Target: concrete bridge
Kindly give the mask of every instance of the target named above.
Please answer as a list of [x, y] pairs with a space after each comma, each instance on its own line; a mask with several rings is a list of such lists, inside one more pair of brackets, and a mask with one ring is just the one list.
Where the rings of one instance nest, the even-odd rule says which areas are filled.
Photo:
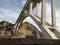
[[[56, 28], [56, 20], [55, 9], [54, 0], [51, 0], [51, 6], [52, 20], [52, 25], [50, 25], [50, 24], [46, 22], [46, 0], [27, 0], [27, 1], [24, 6], [20, 14], [20, 15], [17, 20], [15, 24], [15, 36], [17, 37], [19, 30], [19, 28], [23, 22], [25, 18], [30, 17], [34, 20], [37, 25], [45, 35], [45, 39], [60, 39], [60, 33]], [[38, 7], [39, 3], [42, 3], [41, 9], [42, 7], [41, 12], [41, 19], [38, 15]], [[36, 13], [37, 14], [33, 15], [32, 11], [35, 7], [36, 9]]]

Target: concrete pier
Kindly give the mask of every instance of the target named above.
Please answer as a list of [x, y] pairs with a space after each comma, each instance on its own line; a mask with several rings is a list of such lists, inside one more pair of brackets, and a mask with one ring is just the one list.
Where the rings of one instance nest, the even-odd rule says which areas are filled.
[[55, 0], [51, 0], [51, 7], [52, 19], [52, 27], [56, 28], [56, 20], [55, 9]]
[[30, 14], [32, 14], [33, 4], [34, 3], [30, 2]]
[[39, 8], [38, 10], [39, 3], [37, 1], [36, 8], [36, 14], [38, 17], [38, 12]]
[[42, 25], [46, 25], [46, 0], [42, 0], [42, 5], [41, 16], [41, 21]]

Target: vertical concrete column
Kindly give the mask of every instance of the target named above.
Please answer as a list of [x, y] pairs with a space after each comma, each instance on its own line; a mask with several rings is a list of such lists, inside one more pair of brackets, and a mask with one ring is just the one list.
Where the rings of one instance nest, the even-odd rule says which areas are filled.
[[14, 27], [14, 36], [16, 37], [17, 26], [17, 22]]
[[16, 23], [15, 34], [16, 37], [18, 34], [18, 33], [19, 21]]
[[30, 14], [32, 14], [33, 4], [33, 2], [30, 2]]
[[52, 19], [52, 27], [54, 27], [55, 29], [56, 25], [56, 20], [55, 9], [55, 2], [54, 4], [55, 0], [51, 0], [51, 7]]
[[46, 0], [42, 0], [42, 5], [41, 16], [41, 21], [42, 25], [46, 25]]
[[15, 36], [17, 36], [17, 33], [18, 29], [17, 31], [18, 25], [19, 24], [17, 24], [15, 32]]
[[36, 8], [36, 17], [38, 14], [38, 9], [39, 3], [37, 1]]

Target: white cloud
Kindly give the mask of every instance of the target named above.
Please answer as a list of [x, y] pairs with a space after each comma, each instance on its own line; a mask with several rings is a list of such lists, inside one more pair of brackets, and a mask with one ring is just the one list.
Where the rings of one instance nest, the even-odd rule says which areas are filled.
[[51, 5], [48, 3], [46, 3], [46, 21], [51, 24]]
[[2, 1], [8, 2], [12, 1], [10, 0], [4, 0]]
[[56, 9], [56, 19], [57, 29], [59, 29], [60, 31], [60, 9]]
[[27, 0], [22, 0], [22, 6], [24, 6]]
[[[16, 20], [19, 15], [19, 13], [15, 11], [7, 9], [1, 8], [0, 9], [1, 14], [0, 12], [0, 19], [2, 17], [3, 20], [6, 20], [10, 22], [15, 23]], [[13, 21], [15, 22], [12, 22]]]
[[[51, 4], [50, 3], [46, 3], [46, 7], [47, 5], [46, 10], [46, 20], [51, 24], [52, 24], [51, 21]], [[55, 13], [56, 11], [55, 15], [56, 13], [56, 27], [59, 31], [60, 29], [60, 9], [57, 9], [56, 7]]]

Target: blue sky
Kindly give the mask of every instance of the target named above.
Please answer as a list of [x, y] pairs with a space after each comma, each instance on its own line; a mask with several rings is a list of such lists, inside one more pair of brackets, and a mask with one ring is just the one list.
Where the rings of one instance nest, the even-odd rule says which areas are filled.
[[[26, 1], [27, 0], [0, 0], [0, 21], [4, 21], [3, 20], [13, 23], [15, 23], [24, 5]], [[58, 30], [60, 27], [60, 0], [55, 0], [55, 5], [56, 9], [55, 7], [56, 11], [56, 15], [57, 21], [56, 19], [57, 25]], [[50, 8], [51, 10], [50, 4], [51, 6], [50, 1], [51, 0], [45, 0], [47, 1], [46, 4], [46, 11], [47, 9], [46, 14], [46, 21], [50, 23], [51, 23], [51, 12]], [[37, 24], [29, 17], [27, 18], [23, 21], [27, 21], [31, 23], [37, 27], [37, 28], [39, 27], [35, 25]], [[41, 3], [39, 6], [40, 11], [39, 9], [39, 17], [41, 13]]]

